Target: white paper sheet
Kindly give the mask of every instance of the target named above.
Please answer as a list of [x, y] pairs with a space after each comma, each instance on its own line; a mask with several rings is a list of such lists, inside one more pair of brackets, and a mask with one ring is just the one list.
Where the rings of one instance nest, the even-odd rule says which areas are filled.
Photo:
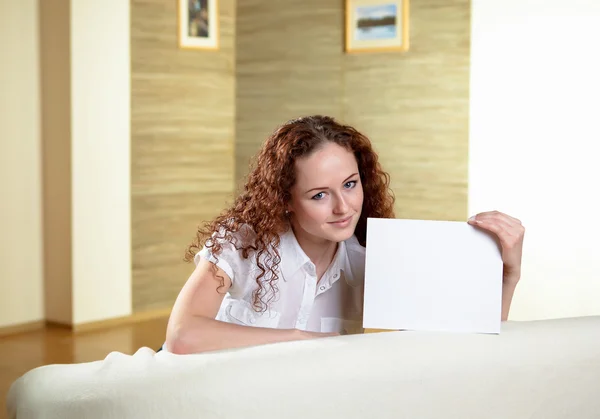
[[364, 311], [363, 324], [365, 328], [383, 329], [479, 333], [500, 333], [501, 318], [502, 264], [500, 247], [492, 234], [463, 222], [387, 219], [368, 219], [367, 232]]

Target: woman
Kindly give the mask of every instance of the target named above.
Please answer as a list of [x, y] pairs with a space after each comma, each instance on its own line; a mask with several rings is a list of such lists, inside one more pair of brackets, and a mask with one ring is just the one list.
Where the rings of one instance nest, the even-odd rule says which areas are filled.
[[[195, 261], [196, 267], [177, 298], [167, 328], [166, 350], [179, 354], [336, 335], [361, 331], [361, 325], [367, 218], [394, 218], [394, 199], [389, 186], [389, 176], [382, 169], [368, 139], [353, 128], [338, 123], [329, 117], [311, 116], [290, 121], [280, 127], [266, 140], [249, 175], [243, 192], [238, 196], [233, 205], [199, 231], [187, 254], [187, 259]], [[471, 217], [469, 223], [496, 234], [501, 244], [504, 269], [502, 320], [507, 318], [513, 293], [520, 276], [521, 253], [524, 230], [519, 221], [502, 213], [490, 212]]]

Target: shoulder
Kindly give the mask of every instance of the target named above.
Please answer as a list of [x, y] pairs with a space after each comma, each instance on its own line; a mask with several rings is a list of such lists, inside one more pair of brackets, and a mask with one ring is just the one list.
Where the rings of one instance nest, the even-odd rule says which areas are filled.
[[211, 237], [205, 242], [205, 247], [212, 248], [217, 242], [224, 250], [225, 248], [240, 249], [250, 247], [255, 243], [256, 238], [256, 234], [251, 226], [247, 224], [241, 224], [234, 232], [225, 227], [222, 227], [213, 233]]
[[255, 243], [256, 239], [256, 234], [254, 230], [250, 225], [246, 224], [242, 224], [235, 232], [231, 232], [227, 234], [219, 234], [222, 238], [227, 244], [231, 244], [237, 249], [252, 247]]
[[246, 224], [242, 224], [236, 231], [230, 231], [223, 227], [217, 231], [215, 231], [209, 239], [207, 239], [202, 249], [196, 254], [195, 261], [197, 263], [200, 256], [212, 261], [216, 253], [220, 257], [242, 259], [242, 253], [244, 249], [249, 249], [250, 253], [256, 240], [256, 234], [250, 225]]
[[197, 266], [201, 258], [207, 260], [223, 270], [230, 278], [232, 285], [229, 291], [236, 293], [244, 290], [249, 280], [251, 280], [256, 269], [254, 246], [256, 239], [256, 235], [250, 226], [245, 224], [233, 232], [229, 231], [224, 228], [214, 233], [206, 242], [201, 250], [195, 255], [194, 261]]

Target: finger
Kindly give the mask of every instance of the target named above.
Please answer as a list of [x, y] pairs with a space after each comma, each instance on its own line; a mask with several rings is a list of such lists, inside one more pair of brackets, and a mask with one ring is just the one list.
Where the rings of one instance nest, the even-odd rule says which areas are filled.
[[519, 225], [515, 227], [512, 227], [502, 220], [499, 220], [495, 218], [488, 218], [484, 220], [478, 220], [473, 222], [475, 226], [488, 231], [494, 233], [498, 239], [502, 248], [506, 250], [515, 248], [515, 246], [519, 246], [520, 242], [522, 244], [524, 229], [523, 227]]
[[502, 213], [497, 213], [499, 214], [494, 214], [490, 216], [490, 218], [507, 224], [510, 226], [510, 230], [513, 235], [522, 235], [524, 232], [524, 228], [520, 221], [514, 218]]
[[501, 213], [493, 212], [491, 213], [487, 213], [483, 215], [476, 217], [476, 220], [490, 222], [497, 222], [510, 228], [518, 226], [513, 220]]
[[513, 247], [522, 240], [522, 230], [524, 230], [522, 226], [510, 226], [506, 221], [495, 218], [487, 218], [483, 220], [477, 220], [469, 223], [485, 230], [494, 233], [497, 237], [502, 247], [507, 249]]
[[495, 215], [499, 217], [500, 217], [508, 222], [512, 225], [522, 225], [521, 221], [520, 220], [509, 215], [505, 213], [500, 212], [496, 212]]
[[485, 229], [490, 229], [490, 227], [497, 227], [497, 229], [492, 230], [499, 234], [512, 234], [516, 228], [504, 219], [499, 217], [489, 217], [479, 218], [474, 220], [475, 225]]
[[502, 214], [509, 219], [518, 225], [522, 225], [522, 224], [521, 220], [518, 219], [507, 214], [501, 213]]
[[472, 218], [468, 220], [469, 224], [480, 228], [484, 230], [489, 231], [495, 234], [499, 238], [504, 233], [504, 228], [496, 223], [491, 222], [486, 219], [476, 219]]
[[477, 219], [492, 218], [500, 219], [505, 221], [509, 224], [514, 226], [518, 226], [522, 225], [521, 221], [504, 213], [497, 211], [490, 211], [488, 212], [483, 212], [474, 216], [476, 220]]

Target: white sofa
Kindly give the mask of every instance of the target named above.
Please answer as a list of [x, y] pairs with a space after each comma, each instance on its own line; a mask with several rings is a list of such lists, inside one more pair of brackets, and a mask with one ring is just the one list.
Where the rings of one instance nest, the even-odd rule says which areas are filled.
[[8, 415], [10, 419], [182, 418], [311, 418], [404, 418], [577, 419], [600, 418], [600, 316], [568, 319], [503, 323], [501, 335], [400, 332], [376, 333], [267, 345], [235, 350], [183, 356], [142, 348], [131, 356], [114, 352], [101, 361], [80, 364], [44, 366], [30, 371], [13, 383], [7, 398]]

